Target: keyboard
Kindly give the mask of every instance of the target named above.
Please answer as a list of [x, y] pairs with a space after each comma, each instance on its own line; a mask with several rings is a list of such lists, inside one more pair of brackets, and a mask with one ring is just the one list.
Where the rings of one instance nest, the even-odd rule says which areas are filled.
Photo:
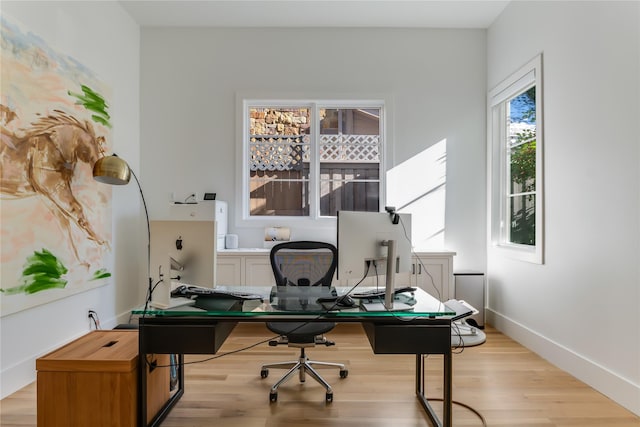
[[[384, 298], [386, 293], [384, 289], [373, 289], [364, 291], [351, 293], [350, 296], [353, 298], [365, 299], [378, 298]], [[413, 292], [418, 288], [409, 286], [397, 288], [394, 290], [394, 294], [397, 294], [407, 292]]]
[[263, 301], [263, 297], [260, 295], [247, 292], [223, 290], [222, 289], [201, 287], [192, 285], [180, 285], [170, 293], [172, 297], [189, 297], [226, 299], [245, 300], [258, 300]]

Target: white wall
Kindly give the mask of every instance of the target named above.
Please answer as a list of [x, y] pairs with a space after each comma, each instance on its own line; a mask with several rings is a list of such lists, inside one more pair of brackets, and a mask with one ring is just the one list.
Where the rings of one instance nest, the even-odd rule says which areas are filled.
[[[145, 289], [146, 261], [138, 256], [146, 253], [146, 230], [141, 216], [139, 196], [134, 184], [113, 190], [113, 248], [115, 255], [114, 283], [44, 305], [0, 318], [1, 352], [1, 375], [0, 394], [2, 398], [35, 380], [35, 358], [89, 331], [90, 325], [87, 318], [87, 309], [92, 308], [98, 312], [103, 328], [108, 328], [126, 319], [131, 308], [142, 301]], [[92, 70], [113, 89], [110, 111], [113, 125], [113, 149], [129, 162], [132, 167], [138, 168], [140, 160], [139, 129], [139, 45], [140, 33], [137, 24], [114, 2], [18, 2], [2, 1], [1, 13], [20, 22], [60, 52], [72, 56]], [[138, 264], [145, 264], [145, 269], [139, 269]]]
[[640, 415], [640, 247], [640, 155], [639, 151], [640, 81], [640, 2], [512, 2], [488, 31], [488, 87], [491, 88], [537, 54], [543, 52], [544, 107], [545, 233], [545, 265], [537, 265], [505, 259], [489, 246], [487, 262], [489, 322], [559, 366]]
[[[388, 168], [398, 165], [446, 138], [447, 144], [446, 208], [444, 248], [458, 252], [456, 267], [483, 270], [485, 263], [484, 159], [486, 71], [484, 30], [352, 29], [209, 29], [143, 28], [141, 39], [141, 74], [143, 178], [152, 217], [161, 217], [166, 214], [171, 192], [182, 198], [193, 192], [216, 192], [219, 199], [229, 202], [229, 232], [238, 234], [241, 247], [262, 247], [264, 223], [258, 227], [248, 227], [237, 222], [240, 189], [237, 183], [240, 162], [235, 153], [241, 141], [236, 122], [236, 97], [242, 94], [247, 96], [345, 98], [386, 98], [393, 119], [388, 136], [392, 158]], [[303, 227], [296, 223], [290, 225], [295, 239], [335, 239], [335, 221], [326, 228]]]

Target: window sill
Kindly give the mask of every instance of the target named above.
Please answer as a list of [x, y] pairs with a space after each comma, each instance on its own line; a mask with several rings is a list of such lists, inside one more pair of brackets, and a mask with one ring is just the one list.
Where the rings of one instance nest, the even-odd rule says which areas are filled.
[[504, 257], [517, 260], [534, 264], [544, 264], [542, 249], [538, 246], [532, 247], [524, 245], [506, 244], [494, 244], [493, 247], [497, 253]]

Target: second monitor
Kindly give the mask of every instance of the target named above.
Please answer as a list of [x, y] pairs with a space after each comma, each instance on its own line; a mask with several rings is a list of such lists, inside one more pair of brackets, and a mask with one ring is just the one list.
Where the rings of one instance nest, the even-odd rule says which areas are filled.
[[411, 215], [392, 212], [368, 212], [338, 211], [337, 230], [338, 262], [337, 273], [339, 279], [353, 278], [360, 279], [367, 275], [385, 275], [385, 296], [384, 307], [390, 311], [393, 307], [393, 301], [395, 285], [395, 274], [411, 272], [412, 261], [411, 228]]

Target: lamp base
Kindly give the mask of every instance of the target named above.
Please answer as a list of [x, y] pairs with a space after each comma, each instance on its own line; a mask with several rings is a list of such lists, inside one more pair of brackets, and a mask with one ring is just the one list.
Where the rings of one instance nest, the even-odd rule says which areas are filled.
[[481, 345], [486, 341], [486, 334], [481, 330], [473, 326], [468, 324], [463, 320], [454, 322], [451, 331], [452, 347], [467, 347]]

